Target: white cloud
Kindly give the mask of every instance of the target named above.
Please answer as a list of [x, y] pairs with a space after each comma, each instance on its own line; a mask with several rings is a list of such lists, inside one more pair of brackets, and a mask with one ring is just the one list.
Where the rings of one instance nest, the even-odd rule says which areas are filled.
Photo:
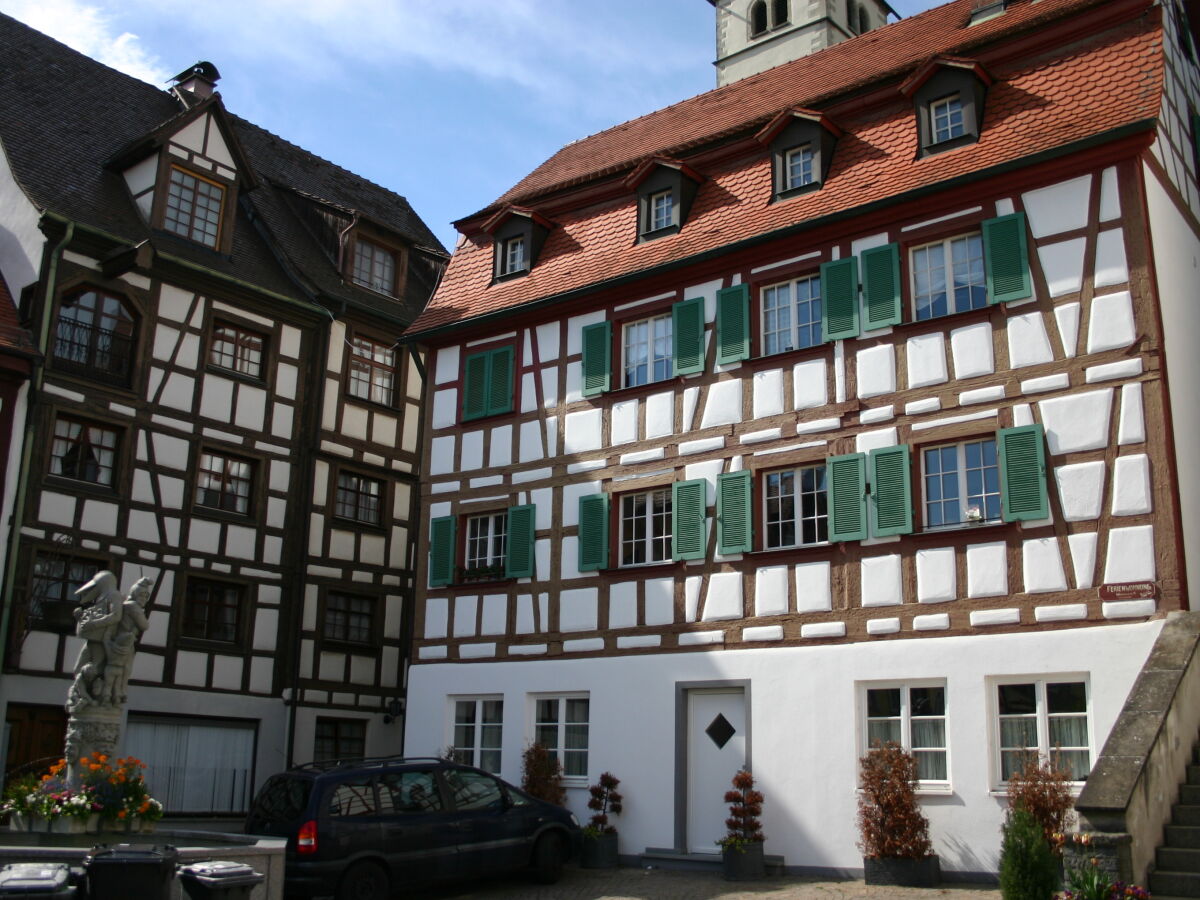
[[114, 28], [111, 17], [99, 7], [79, 0], [3, 0], [0, 9], [34, 28], [109, 66], [141, 80], [160, 85], [173, 74], [163, 68], [158, 58], [142, 47], [136, 34]]

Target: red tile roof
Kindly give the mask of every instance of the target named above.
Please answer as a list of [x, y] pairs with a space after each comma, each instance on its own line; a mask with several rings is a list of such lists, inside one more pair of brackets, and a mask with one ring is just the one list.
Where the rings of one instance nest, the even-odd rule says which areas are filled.
[[[897, 102], [835, 117], [847, 134], [838, 142], [824, 187], [812, 193], [772, 205], [770, 161], [766, 153], [709, 167], [684, 228], [676, 235], [636, 245], [636, 203], [632, 193], [575, 211], [552, 213], [557, 223], [529, 276], [492, 285], [492, 242], [472, 228], [455, 253], [435, 297], [407, 333], [415, 334], [677, 261], [741, 240], [981, 171], [1156, 117], [1159, 112], [1162, 72], [1160, 27], [1156, 16], [1144, 15], [1070, 48], [1057, 47], [1013, 60], [992, 53], [986, 67], [997, 80], [988, 93], [979, 143], [916, 160], [916, 132], [911, 104], [896, 89]], [[651, 155], [686, 157], [685, 149], [710, 144], [720, 137], [756, 130], [788, 106], [825, 107], [833, 97], [887, 79], [903, 80], [936, 54], [966, 57], [971, 49], [1113, 0], [1019, 0], [997, 19], [966, 28], [973, 0], [960, 0], [637, 119], [564, 148], [493, 204], [521, 203], [536, 207], [535, 198], [550, 191], [628, 171]]]
[[17, 350], [19, 355], [31, 355], [35, 350], [30, 334], [27, 330], [20, 327], [17, 311], [12, 295], [4, 278], [0, 274], [0, 353]]

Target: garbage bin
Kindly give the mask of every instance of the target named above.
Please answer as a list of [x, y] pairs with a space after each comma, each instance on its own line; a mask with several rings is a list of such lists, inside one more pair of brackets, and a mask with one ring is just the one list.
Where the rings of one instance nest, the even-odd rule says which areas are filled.
[[206, 861], [182, 867], [178, 873], [183, 889], [190, 900], [248, 900], [254, 887], [264, 881], [264, 876], [248, 865], [230, 861]]
[[115, 846], [98, 845], [91, 850], [85, 860], [87, 874], [88, 896], [91, 900], [170, 900], [171, 885], [179, 855], [174, 847], [164, 845], [149, 847], [120, 844]]
[[53, 898], [53, 900], [71, 900], [76, 897], [76, 889], [69, 884], [70, 878], [69, 866], [64, 863], [17, 863], [5, 865], [0, 869], [0, 898]]

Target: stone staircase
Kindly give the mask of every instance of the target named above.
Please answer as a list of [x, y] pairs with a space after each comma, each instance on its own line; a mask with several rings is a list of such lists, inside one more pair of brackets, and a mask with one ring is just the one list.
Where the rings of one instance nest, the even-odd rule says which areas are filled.
[[1185, 898], [1200, 898], [1200, 743], [1193, 747], [1191, 762], [1186, 769], [1186, 777], [1180, 788], [1179, 800], [1172, 808], [1171, 822], [1165, 828], [1165, 842], [1156, 850], [1156, 867], [1149, 877], [1149, 887], [1155, 900], [1181, 900]]

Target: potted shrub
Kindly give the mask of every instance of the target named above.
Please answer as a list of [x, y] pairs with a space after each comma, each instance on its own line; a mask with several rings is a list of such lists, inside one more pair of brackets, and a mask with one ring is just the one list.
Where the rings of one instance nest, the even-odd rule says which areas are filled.
[[523, 773], [521, 787], [525, 792], [538, 799], [560, 806], [565, 804], [565, 790], [562, 783], [562, 768], [557, 756], [539, 743], [532, 743], [523, 752]]
[[936, 886], [941, 879], [938, 858], [932, 854], [927, 821], [916, 799], [917, 761], [894, 742], [888, 742], [869, 751], [860, 761], [860, 792], [858, 804], [858, 820], [861, 838], [860, 847], [864, 855], [864, 871], [866, 884], [918, 887]]
[[762, 879], [765, 875], [764, 848], [765, 837], [762, 832], [759, 817], [762, 811], [763, 795], [754, 788], [754, 780], [750, 771], [740, 770], [732, 779], [733, 790], [727, 791], [724, 798], [730, 805], [730, 816], [726, 821], [727, 835], [717, 842], [722, 847], [723, 876], [726, 880], [739, 881]]
[[619, 815], [622, 810], [622, 795], [617, 791], [620, 781], [610, 773], [606, 772], [599, 777], [598, 783], [589, 787], [588, 808], [594, 811], [589, 822], [583, 829], [581, 864], [583, 868], [616, 868], [618, 864], [618, 840], [616, 828], [609, 823], [609, 815]]
[[1000, 893], [1005, 900], [1031, 900], [1051, 897], [1059, 884], [1058, 868], [1050, 843], [1046, 841], [1040, 824], [1030, 812], [1022, 808], [1010, 809], [1002, 829], [1002, 843], [999, 872]]

